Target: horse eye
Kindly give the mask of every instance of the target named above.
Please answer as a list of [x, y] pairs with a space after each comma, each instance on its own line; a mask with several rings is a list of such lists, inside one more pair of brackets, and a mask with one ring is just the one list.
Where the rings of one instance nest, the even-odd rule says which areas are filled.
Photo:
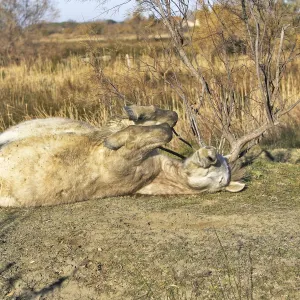
[[223, 183], [222, 182], [224, 178], [222, 176], [219, 181], [219, 183]]

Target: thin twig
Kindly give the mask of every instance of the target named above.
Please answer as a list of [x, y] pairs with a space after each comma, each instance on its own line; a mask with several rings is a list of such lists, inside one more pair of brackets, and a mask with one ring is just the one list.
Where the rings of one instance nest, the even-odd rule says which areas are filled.
[[170, 149], [160, 146], [161, 147], [157, 147], [160, 149], [166, 152], [176, 156], [182, 159], [182, 160], [186, 159], [186, 157]]

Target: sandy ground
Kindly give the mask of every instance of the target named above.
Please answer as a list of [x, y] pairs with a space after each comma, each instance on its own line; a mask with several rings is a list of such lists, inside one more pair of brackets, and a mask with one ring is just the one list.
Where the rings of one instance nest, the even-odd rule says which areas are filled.
[[25, 209], [0, 209], [0, 299], [300, 299], [300, 165], [285, 163], [257, 163], [249, 169], [248, 187], [244, 192], [236, 194], [222, 193], [193, 196], [151, 197], [120, 197], [60, 206]]

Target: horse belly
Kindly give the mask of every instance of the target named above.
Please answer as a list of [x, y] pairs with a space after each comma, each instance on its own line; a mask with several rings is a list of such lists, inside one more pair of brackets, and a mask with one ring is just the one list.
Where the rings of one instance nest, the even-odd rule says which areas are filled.
[[[1, 200], [0, 205], [5, 206], [14, 200], [17, 204], [12, 206], [32, 206], [49, 205], [70, 202], [75, 202], [87, 197], [84, 187], [86, 173], [83, 167], [88, 147], [87, 143], [75, 136], [72, 140], [67, 141], [62, 138], [58, 140], [40, 140], [30, 139], [12, 143], [2, 148], [0, 152], [0, 182], [1, 186], [0, 193]], [[80, 147], [81, 144], [86, 145]]]

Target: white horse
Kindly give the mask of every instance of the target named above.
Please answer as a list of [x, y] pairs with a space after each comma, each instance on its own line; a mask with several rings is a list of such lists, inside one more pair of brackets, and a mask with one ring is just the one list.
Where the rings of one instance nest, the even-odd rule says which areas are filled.
[[224, 189], [235, 192], [244, 189], [244, 184], [230, 181], [230, 169], [225, 158], [212, 147], [205, 147], [200, 149], [184, 161], [177, 160], [159, 153], [157, 148], [171, 141], [172, 137], [172, 127], [177, 123], [177, 116], [175, 112], [156, 108], [152, 106], [132, 106], [126, 108], [129, 118], [120, 120], [100, 129], [92, 126], [84, 122], [61, 118], [37, 119], [24, 122], [9, 129], [0, 135], [0, 206], [34, 206], [51, 205], [75, 202], [98, 198], [126, 195], [141, 194], [157, 195], [166, 194], [197, 194], [204, 191], [215, 192]]

